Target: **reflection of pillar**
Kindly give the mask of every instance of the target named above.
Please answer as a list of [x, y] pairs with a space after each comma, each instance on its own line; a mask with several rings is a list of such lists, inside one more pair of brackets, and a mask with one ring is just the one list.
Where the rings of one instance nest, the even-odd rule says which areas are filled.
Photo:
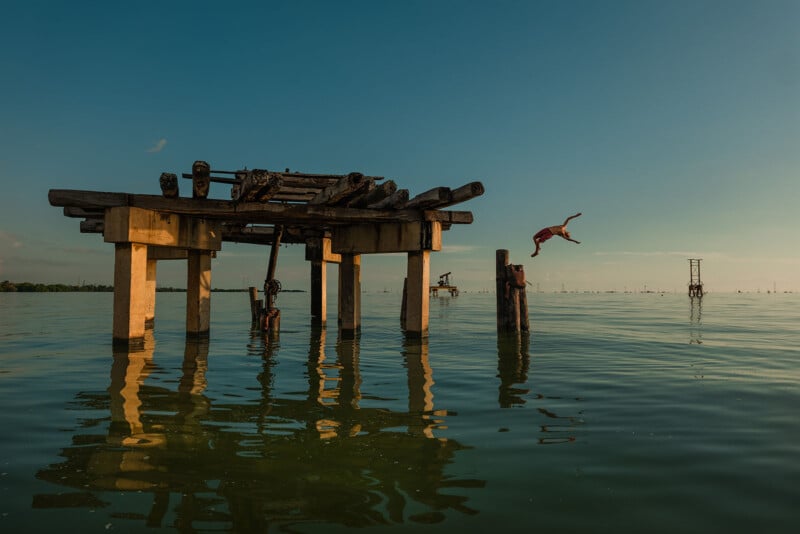
[[498, 349], [498, 374], [500, 381], [498, 402], [501, 408], [506, 408], [526, 403], [522, 395], [527, 394], [530, 390], [517, 387], [514, 385], [523, 384], [527, 381], [527, 374], [529, 366], [529, 336], [516, 333], [507, 333], [499, 332], [497, 341]]
[[339, 297], [340, 317], [339, 317], [341, 332], [345, 335], [351, 335], [360, 328], [360, 272], [361, 258], [359, 254], [341, 254], [342, 258], [339, 271]]
[[325, 325], [327, 320], [327, 263], [323, 260], [315, 261], [311, 261], [311, 310], [312, 324], [319, 325]]
[[145, 324], [145, 328], [154, 328], [156, 297], [156, 283], [157, 261], [153, 259], [148, 259], [146, 263], [145, 299], [145, 311], [144, 316]]
[[141, 401], [138, 393], [152, 367], [154, 341], [151, 332], [147, 332], [143, 346], [137, 350], [115, 350], [111, 371], [111, 381], [109, 388], [112, 431], [115, 435], [120, 436], [122, 444], [129, 444], [135, 436], [143, 433], [143, 425], [141, 421]]
[[187, 340], [185, 345], [181, 379], [178, 385], [178, 408], [175, 420], [177, 429], [179, 429], [180, 438], [194, 446], [202, 447], [203, 443], [194, 442], [204, 440], [205, 433], [200, 429], [202, 417], [206, 415], [210, 408], [210, 402], [203, 394], [207, 386], [206, 374], [208, 367], [208, 357], [209, 343], [207, 337], [195, 340]]
[[440, 417], [447, 415], [445, 410], [438, 411], [434, 409], [433, 393], [432, 388], [434, 384], [433, 373], [429, 360], [429, 344], [426, 338], [421, 339], [414, 336], [407, 336], [404, 343], [404, 357], [408, 375], [408, 393], [409, 397], [408, 408], [411, 423], [408, 428], [409, 433], [423, 436], [427, 438], [435, 438], [433, 432], [443, 421]]
[[360, 387], [362, 380], [360, 374], [359, 360], [360, 354], [360, 346], [358, 338], [340, 338], [336, 345], [336, 350], [339, 363], [341, 367], [340, 374], [340, 389], [339, 402], [340, 406], [358, 409], [361, 396]]
[[145, 326], [145, 297], [147, 250], [147, 245], [136, 243], [115, 243], [114, 294], [113, 341], [125, 343], [143, 339]]
[[210, 327], [210, 301], [211, 279], [211, 252], [206, 250], [190, 250], [188, 256], [187, 295], [186, 326], [187, 335], [203, 335], [208, 334]]
[[[326, 359], [325, 352], [326, 329], [316, 326], [311, 329], [308, 359], [308, 372], [309, 390], [308, 397], [310, 402], [322, 405], [336, 405], [339, 392], [339, 377], [329, 377], [326, 371], [336, 368], [338, 366], [324, 363]], [[329, 382], [333, 382], [333, 387], [326, 387]]]
[[429, 282], [430, 250], [422, 250], [408, 253], [407, 270], [405, 326], [406, 333], [413, 336], [426, 337], [428, 333], [429, 323]]

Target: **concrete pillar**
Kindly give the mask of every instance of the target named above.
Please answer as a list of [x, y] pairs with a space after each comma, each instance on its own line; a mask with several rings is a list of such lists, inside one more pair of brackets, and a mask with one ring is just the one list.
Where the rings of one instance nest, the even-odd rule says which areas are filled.
[[340, 315], [339, 320], [340, 324], [340, 328], [343, 334], [352, 333], [356, 332], [360, 327], [360, 272], [361, 256], [358, 254], [342, 254], [341, 264], [339, 270], [339, 303]]
[[428, 336], [429, 322], [429, 284], [430, 250], [408, 252], [407, 275], [407, 295], [405, 328], [407, 335], [423, 337]]
[[188, 256], [187, 293], [186, 322], [186, 329], [187, 335], [207, 335], [210, 329], [210, 304], [211, 282], [211, 251], [205, 250], [190, 250]]
[[157, 260], [148, 259], [146, 263], [145, 299], [145, 328], [152, 329], [154, 325], [156, 298], [156, 284]]
[[147, 244], [129, 243], [115, 243], [114, 294], [113, 325], [113, 341], [120, 343], [127, 343], [143, 340], [145, 331], [145, 297], [147, 253]]

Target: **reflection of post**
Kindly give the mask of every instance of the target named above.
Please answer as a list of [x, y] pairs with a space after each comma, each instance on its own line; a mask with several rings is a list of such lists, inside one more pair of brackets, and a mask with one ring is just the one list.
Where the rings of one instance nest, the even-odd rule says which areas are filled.
[[[445, 415], [434, 412], [434, 407], [432, 387], [434, 383], [432, 370], [429, 360], [429, 346], [427, 338], [421, 338], [414, 335], [406, 337], [404, 344], [404, 355], [408, 376], [408, 391], [409, 397], [408, 408], [411, 421], [425, 421], [422, 425], [409, 426], [408, 431], [412, 434], [421, 434], [428, 438], [433, 438], [433, 428], [442, 421], [430, 419], [432, 415]], [[421, 419], [416, 419], [417, 415]]]
[[358, 410], [361, 397], [360, 387], [362, 380], [360, 374], [359, 360], [360, 354], [360, 345], [358, 337], [354, 338], [341, 337], [337, 342], [336, 349], [338, 360], [341, 367], [340, 376], [341, 380], [340, 405], [344, 407], [348, 406]]
[[690, 301], [690, 344], [702, 344], [702, 331], [701, 327], [702, 313], [702, 298], [692, 298]]
[[526, 403], [522, 396], [531, 390], [517, 387], [513, 387], [517, 384], [524, 384], [527, 380], [527, 374], [529, 366], [529, 336], [514, 333], [504, 334], [498, 333], [498, 373], [500, 380], [498, 403], [501, 408], [506, 408]]

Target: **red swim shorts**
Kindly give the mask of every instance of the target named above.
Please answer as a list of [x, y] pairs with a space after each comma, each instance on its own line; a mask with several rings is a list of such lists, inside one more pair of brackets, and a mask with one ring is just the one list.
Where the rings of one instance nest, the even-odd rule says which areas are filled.
[[533, 240], [542, 242], [547, 240], [555, 236], [549, 227], [543, 229], [538, 232], [533, 236]]

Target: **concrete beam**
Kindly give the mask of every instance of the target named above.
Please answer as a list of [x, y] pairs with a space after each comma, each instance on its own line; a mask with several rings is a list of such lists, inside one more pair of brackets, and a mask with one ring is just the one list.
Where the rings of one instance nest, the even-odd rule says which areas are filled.
[[124, 206], [106, 209], [104, 224], [104, 241], [116, 243], [139, 243], [151, 245], [203, 250], [221, 250], [222, 235], [220, 221], [202, 219], [184, 215], [170, 214], [147, 209]]
[[399, 223], [363, 224], [338, 227], [334, 230], [332, 240], [332, 250], [336, 253], [354, 253], [358, 254], [430, 251], [441, 251], [442, 243], [441, 235], [442, 229], [441, 221], [418, 221], [417, 222]]

